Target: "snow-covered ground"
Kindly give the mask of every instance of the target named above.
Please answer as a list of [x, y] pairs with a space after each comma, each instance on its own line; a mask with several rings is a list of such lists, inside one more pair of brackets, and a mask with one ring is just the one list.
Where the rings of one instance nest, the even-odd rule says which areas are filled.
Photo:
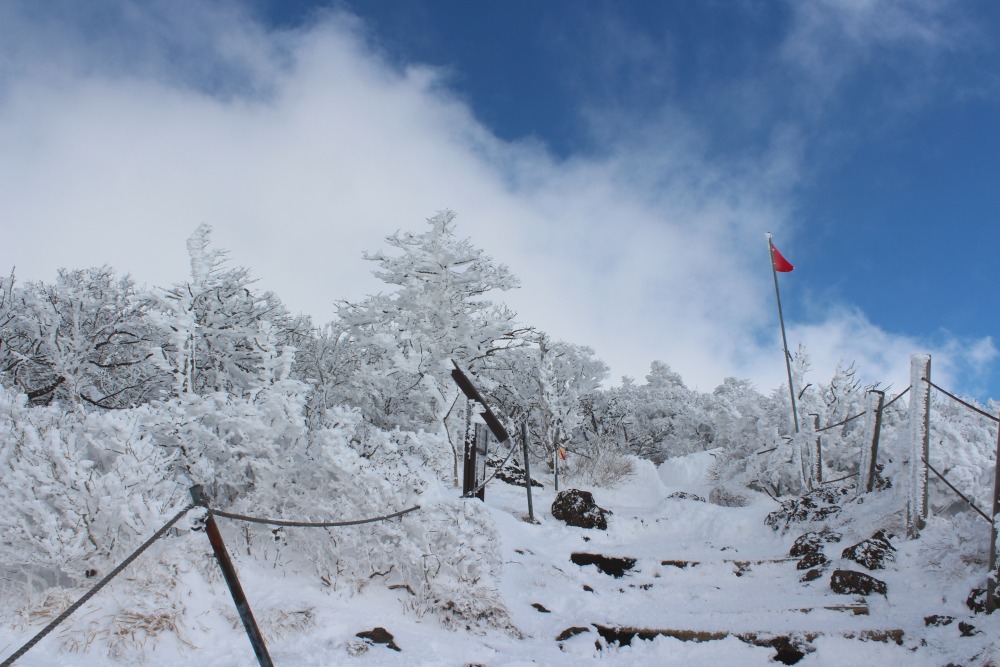
[[[577, 665], [774, 665], [777, 649], [744, 642], [735, 635], [797, 637], [807, 652], [798, 665], [983, 665], [1000, 656], [991, 646], [1000, 631], [1000, 618], [971, 614], [964, 603], [971, 587], [983, 585], [989, 525], [973, 519], [932, 519], [920, 540], [906, 542], [899, 534], [897, 497], [890, 491], [851, 505], [829, 522], [844, 538], [826, 551], [834, 563], [819, 580], [801, 584], [795, 561], [785, 560], [796, 536], [823, 525], [803, 525], [781, 535], [763, 523], [778, 504], [766, 495], [751, 496], [747, 507], [727, 507], [668, 495], [680, 491], [708, 497], [713, 484], [704, 476], [712, 461], [709, 452], [666, 462], [658, 471], [645, 462], [634, 477], [617, 489], [591, 489], [598, 504], [612, 511], [607, 532], [569, 527], [549, 515], [554, 495], [550, 479], [532, 493], [538, 524], [527, 523], [525, 490], [494, 481], [485, 496], [502, 542], [503, 569], [499, 588], [515, 629], [448, 630], [436, 615], [417, 616], [406, 609], [407, 591], [372, 585], [353, 597], [317, 586], [314, 575], [300, 574], [234, 555], [244, 585], [276, 666], [377, 665], [464, 666]], [[173, 619], [179, 633], [161, 632], [138, 647], [134, 638], [119, 642], [99, 630], [109, 614], [137, 607], [109, 587], [15, 664], [23, 667], [108, 665], [108, 646], [116, 646], [121, 664], [179, 665], [250, 666], [257, 664], [221, 577], [209, 576], [214, 567], [204, 534], [189, 533], [188, 561], [165, 565], [150, 552], [125, 575], [131, 577], [173, 577], [180, 617]], [[864, 571], [860, 565], [837, 559], [841, 550], [881, 528], [895, 534], [896, 560], [874, 575], [888, 584], [888, 596], [869, 595], [867, 616], [826, 608], [856, 604], [860, 599], [831, 592], [830, 571], [839, 567]], [[598, 626], [732, 635], [709, 641], [684, 641], [668, 636], [611, 645], [597, 630]], [[636, 565], [620, 579], [570, 561], [575, 552], [635, 558]], [[5, 658], [49, 620], [40, 618], [0, 628], [0, 657]], [[356, 633], [379, 627], [389, 630], [399, 651], [358, 639]], [[858, 639], [866, 631], [903, 630], [902, 644]], [[955, 618], [950, 624], [927, 627], [924, 618], [933, 614]], [[573, 627], [587, 629], [560, 642], [556, 637]], [[691, 561], [685, 568], [662, 561]]]

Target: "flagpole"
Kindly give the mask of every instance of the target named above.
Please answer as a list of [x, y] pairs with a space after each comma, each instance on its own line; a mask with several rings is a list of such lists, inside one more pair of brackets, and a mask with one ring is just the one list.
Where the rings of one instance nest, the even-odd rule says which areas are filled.
[[793, 417], [795, 433], [799, 433], [799, 424], [798, 420], [794, 387], [793, 387], [791, 366], [790, 361], [791, 359], [788, 350], [787, 340], [783, 318], [777, 274], [774, 257], [774, 248], [771, 235], [768, 231], [767, 237], [777, 302], [783, 345]]

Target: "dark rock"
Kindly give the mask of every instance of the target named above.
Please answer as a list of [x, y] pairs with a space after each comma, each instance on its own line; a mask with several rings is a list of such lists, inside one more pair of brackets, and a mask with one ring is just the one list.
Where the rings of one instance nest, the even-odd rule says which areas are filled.
[[786, 665], [792, 665], [796, 664], [805, 656], [807, 651], [794, 642], [790, 637], [784, 636], [779, 636], [765, 642], [761, 642], [761, 644], [774, 648], [777, 652], [773, 660]]
[[597, 506], [590, 492], [574, 489], [569, 489], [559, 492], [551, 507], [551, 512], [554, 518], [561, 520], [571, 526], [591, 529], [595, 528], [603, 530], [607, 528], [606, 516], [611, 512]]
[[837, 594], [846, 594], [869, 595], [875, 593], [887, 595], [887, 588], [885, 583], [865, 573], [848, 570], [835, 570], [831, 577], [831, 589]]
[[704, 498], [695, 494], [681, 491], [675, 492], [668, 495], [667, 498], [672, 499], [692, 500], [699, 502], [706, 502]]
[[608, 646], [617, 643], [620, 647], [629, 646], [633, 638], [637, 636], [642, 640], [649, 640], [655, 637], [657, 633], [630, 627], [609, 627], [593, 624], [599, 635], [604, 639]]
[[751, 498], [745, 494], [723, 487], [719, 486], [712, 489], [709, 494], [708, 501], [713, 504], [724, 507], [745, 507], [751, 503]]
[[845, 549], [842, 553], [842, 557], [856, 562], [871, 570], [884, 569], [886, 561], [894, 561], [895, 557], [893, 553], [895, 549], [884, 532], [880, 530], [867, 539]]
[[556, 638], [556, 641], [564, 641], [583, 633], [590, 632], [590, 629], [586, 627], [575, 626], [566, 629], [559, 634]]
[[820, 521], [829, 517], [841, 510], [840, 503], [847, 489], [826, 487], [809, 493], [799, 498], [781, 502], [781, 508], [770, 513], [765, 519], [765, 523], [776, 531], [787, 529], [791, 524], [812, 521]]
[[932, 615], [924, 618], [925, 626], [945, 626], [949, 625], [954, 621], [954, 617], [941, 615]]
[[396, 651], [402, 651], [394, 642], [394, 636], [382, 627], [377, 627], [369, 631], [360, 632], [356, 634], [357, 637], [368, 640], [370, 643], [383, 644], [389, 648]]
[[959, 622], [958, 626], [962, 637], [971, 637], [977, 634], [981, 634], [983, 632], [976, 629], [975, 626], [965, 622]]
[[531, 606], [541, 613], [551, 613], [550, 611], [541, 604], [539, 603], [532, 603], [532, 605]]
[[832, 531], [823, 531], [821, 532], [808, 532], [798, 537], [789, 552], [790, 557], [801, 557], [811, 553], [821, 553], [823, 549], [823, 544], [841, 542], [842, 534]]
[[[496, 479], [513, 486], [526, 487], [526, 473], [524, 469], [511, 463], [508, 463], [496, 473]], [[544, 488], [543, 484], [532, 478], [531, 483], [531, 487]], [[489, 463], [494, 467], [501, 464], [503, 460], [491, 458]]]
[[599, 571], [617, 578], [623, 577], [625, 572], [633, 568], [636, 563], [636, 559], [627, 557], [613, 557], [600, 554], [580, 553], [571, 553], [571, 561], [579, 566], [595, 565]]
[[589, 592], [594, 592], [594, 589], [588, 585], [583, 585], [583, 590]]
[[876, 464], [876, 473], [873, 485], [874, 490], [879, 491], [886, 490], [892, 488], [892, 483], [891, 478], [883, 476], [883, 472], [885, 467], [884, 464]]
[[799, 570], [807, 570], [819, 567], [823, 567], [830, 562], [825, 555], [820, 551], [815, 551], [817, 552], [808, 553], [803, 556], [797, 564], [796, 568]]
[[807, 571], [799, 580], [804, 583], [810, 582], [818, 579], [822, 577], [823, 573], [822, 568], [818, 568]]
[[976, 588], [971, 591], [966, 601], [967, 607], [975, 613], [984, 613], [986, 610], [986, 590], [982, 588]]

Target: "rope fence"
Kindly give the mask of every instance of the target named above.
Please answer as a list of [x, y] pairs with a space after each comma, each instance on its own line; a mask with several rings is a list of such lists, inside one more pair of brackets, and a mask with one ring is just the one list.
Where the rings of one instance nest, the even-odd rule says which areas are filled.
[[[957, 495], [984, 519], [992, 524], [993, 519], [989, 516], [945, 478], [945, 476], [934, 468], [927, 459], [921, 457], [921, 460], [933, 474], [939, 478], [947, 487]], [[921, 378], [921, 380], [927, 383], [931, 387], [965, 407], [987, 418], [996, 423], [1000, 423], [1000, 419], [997, 417], [988, 413], [953, 394], [926, 378]]]
[[841, 421], [815, 430], [816, 434], [817, 433], [823, 432], [846, 424], [863, 416], [867, 414], [867, 410], [849, 417]]
[[928, 460], [922, 458], [921, 460], [928, 468], [932, 472], [975, 511], [988, 522], [992, 523], [992, 519], [984, 512], [971, 500], [964, 495], [927, 461]]
[[203, 503], [192, 503], [182, 509], [110, 572], [75, 602], [1, 663], [0, 667], [10, 667], [20, 658], [43, 639], [119, 575], [153, 544], [160, 539], [183, 517], [194, 507], [203, 507], [207, 510], [206, 523], [214, 516], [253, 523], [289, 527], [326, 528], [352, 526], [380, 522], [400, 517], [421, 508], [417, 505], [389, 514], [357, 520], [314, 522], [267, 519], [217, 510]]
[[309, 522], [268, 519], [226, 512], [214, 509], [209, 510], [211, 514], [229, 519], [253, 523], [277, 526], [315, 528], [326, 528], [351, 526], [379, 522], [402, 516], [419, 509], [419, 504], [391, 514], [364, 519], [334, 522]]
[[999, 418], [990, 414], [958, 397], [925, 378], [922, 379], [930, 384], [929, 385], [962, 405], [975, 412], [990, 419], [994, 422], [1000, 422]]
[[[963, 494], [929, 463], [928, 433], [924, 433], [923, 456], [919, 458], [925, 466], [924, 499], [924, 516], [926, 516], [927, 498], [926, 470], [932, 472], [970, 507], [991, 525], [985, 607], [988, 614], [1000, 609], [1000, 574], [998, 574], [998, 561], [1000, 561], [1000, 550], [998, 550], [998, 537], [1000, 533], [996, 519], [1000, 514], [1000, 433], [998, 433], [996, 458], [994, 460], [994, 480], [992, 504], [993, 517], [988, 515]], [[1000, 424], [1000, 419], [930, 381], [930, 358], [927, 357], [921, 373], [917, 374], [916, 357], [911, 360], [911, 377], [918, 377], [927, 384], [927, 409], [929, 413], [929, 401], [930, 387], [955, 401], [966, 408], [988, 419], [992, 422]], [[917, 523], [917, 529], [923, 527]], [[907, 511], [909, 517], [910, 511], [908, 506]], [[916, 529], [912, 536], [916, 537]], [[929, 433], [929, 428], [924, 429]]]
[[[813, 433], [821, 433], [838, 427], [860, 418], [867, 414], [867, 410], [848, 417], [839, 422], [815, 429]], [[910, 389], [909, 387], [903, 391], [888, 402], [882, 408], [883, 412], [891, 406], [895, 402], [904, 396]], [[756, 456], [775, 451], [780, 447], [773, 447], [767, 449], [755, 452]], [[835, 481], [840, 481], [847, 478], [841, 478], [837, 480], [831, 480], [822, 482], [823, 484]]]
[[0, 664], [0, 667], [9, 667], [82, 606], [123, 571], [146, 550], [159, 539], [190, 510], [195, 507], [192, 503], [181, 510], [151, 537], [67, 609], [54, 619], [19, 649]]

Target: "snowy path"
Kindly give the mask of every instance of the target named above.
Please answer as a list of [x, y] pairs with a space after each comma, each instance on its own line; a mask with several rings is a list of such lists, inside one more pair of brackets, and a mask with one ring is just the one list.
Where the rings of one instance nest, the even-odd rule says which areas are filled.
[[[783, 634], [793, 632], [822, 633], [834, 636], [889, 629], [884, 618], [824, 609], [853, 604], [860, 600], [831, 593], [826, 579], [802, 585], [795, 561], [786, 560], [792, 538], [779, 536], [764, 525], [763, 518], [776, 507], [769, 498], [741, 508], [722, 507], [694, 500], [666, 498], [671, 491], [704, 492], [693, 478], [668, 479], [677, 485], [665, 488], [654, 480], [640, 480], [621, 492], [596, 493], [597, 502], [614, 510], [607, 532], [570, 528], [550, 518], [543, 527], [507, 525], [502, 532], [515, 543], [504, 545], [510, 560], [506, 568], [504, 595], [519, 627], [530, 627], [536, 637], [555, 637], [570, 627], [609, 626], [686, 631]], [[594, 565], [580, 567], [569, 561], [573, 552], [636, 558], [636, 565], [620, 579], [603, 573]], [[541, 507], [550, 505], [553, 493], [536, 493]], [[568, 641], [593, 646], [593, 633]], [[633, 500], [638, 496], [646, 500], [646, 504], [617, 505], [616, 500]], [[662, 561], [666, 561], [697, 561], [683, 569]], [[531, 606], [536, 603], [552, 612], [544, 615]]]
[[[525, 489], [496, 482], [488, 488], [486, 500], [497, 526], [503, 560], [500, 592], [521, 638], [497, 630], [484, 633], [449, 631], [433, 616], [418, 618], [403, 609], [407, 594], [373, 586], [353, 598], [318, 590], [311, 577], [241, 563], [241, 577], [257, 615], [308, 608], [315, 615], [311, 625], [267, 639], [271, 656], [280, 667], [315, 667], [331, 665], [449, 667], [480, 665], [491, 667], [554, 666], [775, 665], [776, 648], [744, 642], [735, 636], [806, 635], [810, 651], [796, 664], [814, 666], [983, 664], [966, 659], [981, 653], [1000, 632], [1000, 619], [961, 614], [970, 581], [958, 558], [927, 557], [931, 547], [948, 552], [949, 533], [936, 534], [932, 524], [921, 541], [898, 543], [897, 562], [877, 575], [889, 584], [890, 596], [868, 596], [869, 616], [822, 608], [855, 603], [857, 598], [832, 594], [828, 575], [804, 585], [794, 561], [754, 563], [786, 558], [796, 534], [775, 534], [762, 520], [777, 505], [764, 495], [740, 509], [667, 496], [679, 490], [707, 497], [709, 489], [702, 475], [708, 461], [696, 456], [657, 472], [650, 466], [618, 490], [593, 489], [597, 503], [613, 511], [607, 531], [570, 528], [548, 514], [554, 495], [550, 487], [533, 492], [539, 526], [526, 522]], [[163, 636], [150, 647], [146, 664], [170, 667], [196, 663], [225, 667], [252, 667], [256, 664], [243, 631], [233, 625], [231, 603], [223, 586], [183, 593], [186, 605], [197, 613], [183, 632], [193, 649]], [[99, 646], [77, 653], [61, 652], [58, 641], [46, 641], [18, 662], [18, 667], [64, 666], [79, 667], [109, 664]], [[598, 635], [598, 626], [709, 633], [701, 643], [665, 636], [618, 645]], [[619, 579], [571, 561], [574, 552], [634, 558], [635, 566]], [[389, 629], [401, 650], [362, 646], [355, 633], [379, 626]], [[898, 629], [904, 630], [903, 645], [846, 638], [865, 631]], [[922, 618], [930, 614], [951, 614], [957, 622], [945, 627], [926, 628]], [[980, 626], [983, 634], [961, 639], [957, 621], [964, 618]], [[860, 521], [854, 534], [845, 533], [844, 544], [870, 533], [875, 524]], [[23, 632], [0, 631], [0, 645], [22, 641]], [[887, 510], [871, 503], [866, 515], [873, 522]], [[663, 562], [667, 560], [698, 562], [683, 569]], [[573, 637], [557, 640], [569, 628], [586, 629]]]

